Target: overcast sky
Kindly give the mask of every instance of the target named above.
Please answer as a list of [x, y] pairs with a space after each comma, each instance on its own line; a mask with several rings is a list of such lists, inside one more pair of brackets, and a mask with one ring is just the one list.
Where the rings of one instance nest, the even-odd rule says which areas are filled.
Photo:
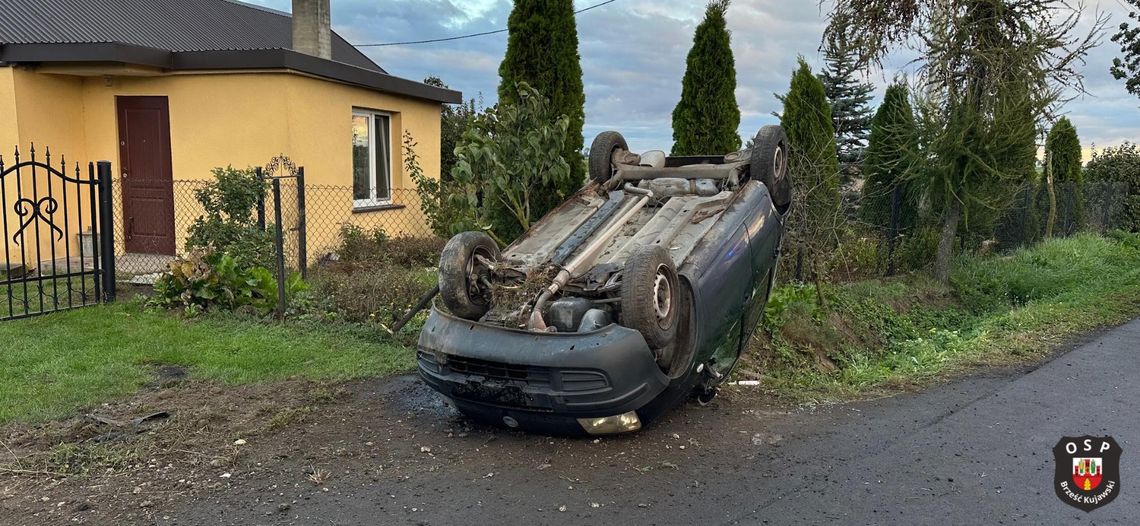
[[[694, 31], [704, 12], [704, 0], [617, 0], [611, 4], [580, 14], [577, 19], [586, 97], [586, 144], [600, 131], [611, 129], [623, 132], [634, 150], [667, 149], [672, 145], [671, 113], [679, 98], [685, 61]], [[737, 98], [742, 114], [741, 136], [749, 137], [763, 124], [776, 123], [771, 113], [781, 108], [773, 93], [786, 91], [797, 55], [803, 55], [815, 69], [822, 64], [817, 50], [826, 20], [815, 0], [733, 0], [728, 16], [737, 68]], [[332, 0], [333, 29], [353, 44], [394, 42], [440, 38], [505, 28], [511, 0]], [[419, 80], [433, 74], [469, 98], [482, 98], [486, 105], [494, 104], [498, 81], [497, 68], [506, 50], [506, 33], [434, 44], [363, 48], [364, 52], [393, 75]], [[1120, 49], [1107, 39], [1128, 13], [1121, 0], [1088, 0], [1087, 18], [1097, 9], [1113, 16], [1103, 45], [1092, 53], [1085, 68], [1087, 95], [1071, 103], [1066, 109], [1077, 128], [1084, 146], [1107, 146], [1140, 139], [1140, 100], [1126, 92], [1123, 83], [1113, 79], [1107, 70]], [[887, 63], [888, 72], [878, 71], [870, 75], [880, 94], [893, 72], [907, 61], [897, 57]], [[289, 12], [291, 0], [250, 0], [256, 3]], [[575, 0], [576, 9], [597, 5], [603, 0]]]

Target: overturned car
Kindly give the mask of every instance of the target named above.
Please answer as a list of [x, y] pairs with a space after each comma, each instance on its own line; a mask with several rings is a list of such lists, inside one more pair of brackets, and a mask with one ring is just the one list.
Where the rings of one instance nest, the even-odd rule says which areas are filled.
[[634, 431], [691, 395], [706, 403], [736, 364], [767, 303], [778, 262], [784, 215], [791, 205], [787, 139], [781, 127], [763, 127], [750, 148], [722, 156], [668, 157], [661, 151], [633, 154], [620, 134], [606, 131], [596, 138], [589, 153], [589, 183], [503, 251], [484, 233], [466, 232], [451, 238], [441, 256], [439, 282], [443, 308], [434, 307], [418, 341], [418, 366], [423, 379], [469, 417], [515, 428], [555, 434], [601, 434]]

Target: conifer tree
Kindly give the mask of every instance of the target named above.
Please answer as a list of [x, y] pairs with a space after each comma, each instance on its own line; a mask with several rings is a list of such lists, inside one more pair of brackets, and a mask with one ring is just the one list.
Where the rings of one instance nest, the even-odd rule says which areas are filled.
[[907, 87], [901, 83], [888, 87], [883, 101], [872, 120], [863, 168], [865, 180], [860, 212], [864, 220], [877, 228], [886, 229], [890, 223], [892, 206], [895, 199], [899, 200], [898, 229], [906, 228], [915, 224], [918, 213], [907, 195], [906, 186], [914, 167], [913, 160], [918, 149], [917, 126]]
[[740, 123], [740, 111], [735, 97], [736, 81], [735, 64], [725, 17], [730, 0], [715, 0], [708, 4], [704, 20], [696, 29], [692, 47], [687, 57], [687, 68], [683, 80], [681, 100], [673, 111], [673, 155], [723, 154], [739, 149], [741, 144], [738, 130]]
[[1077, 131], [1068, 118], [1062, 117], [1052, 128], [1046, 140], [1046, 150], [1050, 153], [1052, 173], [1059, 204], [1054, 232], [1064, 236], [1072, 235], [1079, 230], [1084, 221], [1084, 207], [1082, 161], [1082, 151]]
[[824, 252], [829, 248], [834, 236], [833, 228], [836, 224], [840, 202], [838, 164], [836, 153], [834, 125], [822, 82], [812, 71], [804, 59], [800, 56], [798, 69], [794, 72], [788, 93], [781, 97], [784, 105], [781, 121], [787, 135], [791, 149], [789, 168], [794, 186], [793, 213], [788, 240], [798, 257], [802, 255], [811, 267], [814, 280], [821, 277]]
[[853, 50], [837, 46], [828, 46], [825, 53], [826, 66], [821, 76], [827, 97], [831, 105], [836, 134], [838, 156], [842, 175], [848, 179], [861, 177], [864, 152], [871, 132], [872, 109], [868, 106], [873, 96], [874, 87], [871, 83], [857, 79], [859, 73], [858, 58]]
[[567, 115], [570, 121], [562, 156], [572, 169], [569, 177], [548, 188], [540, 189], [535, 195], [542, 196], [539, 202], [532, 205], [543, 214], [580, 188], [585, 178], [585, 162], [582, 155], [585, 98], [578, 46], [578, 37], [572, 0], [516, 0], [508, 21], [509, 38], [506, 54], [499, 69], [501, 79], [498, 91], [500, 103], [515, 104], [519, 102], [519, 83], [526, 83], [549, 101], [552, 115]]

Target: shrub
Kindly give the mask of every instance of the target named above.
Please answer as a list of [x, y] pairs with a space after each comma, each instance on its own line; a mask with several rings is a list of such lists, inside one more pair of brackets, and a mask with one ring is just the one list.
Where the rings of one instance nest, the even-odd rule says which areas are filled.
[[570, 118], [556, 113], [554, 106], [537, 91], [524, 83], [517, 85], [518, 98], [512, 103], [501, 103], [476, 118], [471, 128], [465, 132], [456, 151], [458, 161], [451, 175], [455, 186], [443, 208], [454, 208], [465, 224], [453, 226], [453, 230], [484, 230], [501, 244], [508, 244], [570, 194], [568, 188], [577, 186], [581, 181], [572, 181], [572, 168], [561, 154], [569, 140]]
[[[403, 143], [404, 165], [405, 172], [414, 183], [421, 210], [434, 234], [441, 238], [448, 238], [463, 231], [474, 224], [475, 212], [462, 197], [462, 187], [454, 181], [450, 175], [456, 161], [452, 160], [439, 179], [428, 177], [420, 166], [416, 150], [417, 144], [410, 132], [405, 132]], [[467, 118], [468, 123], [472, 122], [476, 113]], [[452, 158], [456, 154], [452, 149]]]
[[[436, 284], [436, 273], [422, 269], [412, 269], [387, 262], [374, 265], [356, 265], [342, 262], [316, 270], [311, 279], [316, 300], [328, 316], [352, 322], [373, 322], [389, 326], [409, 309], [428, 291]], [[422, 317], [405, 330], [414, 333], [422, 324]]]
[[341, 226], [341, 244], [337, 252], [341, 261], [349, 263], [388, 263], [408, 268], [423, 268], [436, 266], [445, 243], [442, 239], [433, 237], [402, 237], [392, 238], [381, 228], [367, 230], [352, 224], [346, 224]]
[[895, 261], [896, 269], [900, 271], [915, 271], [927, 269], [934, 261], [939, 239], [939, 232], [933, 227], [923, 227], [916, 230], [899, 240], [895, 254]]
[[269, 229], [263, 230], [258, 227], [254, 211], [258, 201], [265, 199], [266, 185], [252, 169], [239, 170], [227, 165], [227, 168], [215, 168], [212, 172], [215, 179], [205, 187], [195, 191], [195, 198], [202, 206], [206, 213], [196, 219], [190, 227], [186, 248], [190, 250], [212, 247], [215, 251], [231, 255], [240, 267], [272, 267], [275, 258], [274, 239]]
[[[262, 267], [242, 267], [232, 255], [204, 249], [196, 249], [185, 257], [177, 259], [170, 264], [170, 271], [159, 278], [154, 286], [155, 296], [150, 300], [151, 305], [167, 308], [181, 307], [188, 316], [194, 316], [204, 311], [216, 309], [229, 310], [250, 307], [264, 313], [272, 311], [277, 303], [277, 282], [272, 272]], [[286, 296], [292, 299], [298, 296], [308, 288], [297, 273], [286, 280]]]
[[410, 269], [419, 269], [437, 266], [446, 241], [442, 239], [433, 237], [398, 237], [390, 240], [384, 246], [384, 258], [391, 263]]
[[341, 243], [336, 252], [342, 261], [367, 261], [379, 258], [383, 246], [389, 239], [387, 233], [381, 228], [368, 230], [353, 224], [343, 224], [340, 229]]
[[861, 228], [845, 228], [841, 234], [842, 241], [833, 252], [828, 253], [826, 267], [830, 272], [828, 277], [830, 281], [852, 281], [864, 278], [877, 276], [886, 269], [887, 245], [887, 240]]
[[1120, 183], [1128, 188], [1126, 195], [1118, 199], [1122, 202], [1121, 211], [1109, 219], [1108, 228], [1119, 228], [1140, 233], [1140, 146], [1126, 142], [1123, 146], [1106, 148], [1098, 152], [1094, 150], [1092, 158], [1084, 170], [1085, 179], [1090, 182], [1113, 183]]

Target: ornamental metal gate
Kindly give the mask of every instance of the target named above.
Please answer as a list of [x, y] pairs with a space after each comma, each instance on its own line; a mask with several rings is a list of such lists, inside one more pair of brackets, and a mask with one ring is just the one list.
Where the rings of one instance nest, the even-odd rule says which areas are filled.
[[18, 147], [9, 166], [0, 155], [0, 231], [3, 235], [0, 270], [0, 320], [15, 319], [113, 301], [115, 296], [115, 274], [114, 235], [111, 198], [111, 166], [109, 162], [88, 163], [85, 175], [77, 162], [71, 170], [63, 156], [53, 165], [51, 153], [47, 148], [39, 159], [33, 145], [23, 161]]

